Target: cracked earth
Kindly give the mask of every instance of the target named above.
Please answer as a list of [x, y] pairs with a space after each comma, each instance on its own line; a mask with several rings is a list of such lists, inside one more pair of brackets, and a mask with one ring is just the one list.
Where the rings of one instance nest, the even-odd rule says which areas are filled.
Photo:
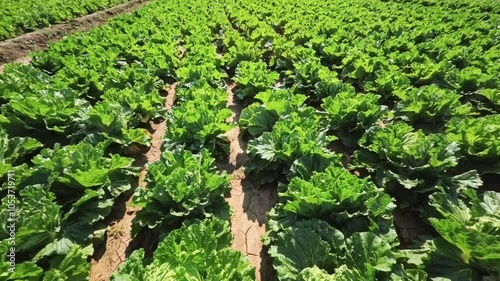
[[[228, 171], [232, 176], [231, 185], [232, 189], [230, 195], [226, 200], [231, 206], [233, 211], [233, 215], [231, 223], [231, 229], [233, 241], [231, 247], [242, 252], [248, 257], [251, 263], [256, 269], [256, 281], [271, 281], [273, 277], [274, 273], [272, 266], [272, 261], [262, 243], [261, 238], [264, 234], [266, 230], [266, 213], [276, 204], [277, 198], [277, 192], [276, 188], [266, 187], [262, 187], [258, 185], [253, 181], [248, 180], [244, 171], [244, 166], [248, 162], [248, 158], [245, 152], [246, 148], [246, 143], [241, 139], [239, 127], [236, 127], [227, 134], [230, 141], [230, 153]], [[228, 99], [228, 108], [232, 110], [233, 114], [229, 121], [237, 121], [242, 108], [240, 104], [234, 100], [234, 96], [232, 90], [235, 84], [227, 85]]]
[[[112, 223], [106, 234], [106, 246], [103, 252], [94, 256], [91, 262], [90, 281], [104, 281], [109, 280], [112, 273], [117, 270], [118, 266], [127, 259], [129, 243], [132, 241], [131, 232], [132, 221], [139, 208], [130, 206], [132, 196], [125, 203], [116, 210], [117, 214], [117, 220]], [[147, 163], [151, 163], [160, 159], [161, 153], [161, 146], [166, 129], [166, 119], [158, 123], [155, 121], [150, 121], [150, 131], [152, 131], [152, 137], [151, 146], [145, 155], [145, 159], [139, 160]], [[176, 82], [165, 89], [167, 93], [165, 108], [168, 110], [172, 108], [175, 98], [175, 92]], [[147, 167], [146, 165], [139, 175], [139, 188], [145, 188], [146, 184], [145, 180], [147, 173]], [[144, 166], [145, 163], [138, 163]]]

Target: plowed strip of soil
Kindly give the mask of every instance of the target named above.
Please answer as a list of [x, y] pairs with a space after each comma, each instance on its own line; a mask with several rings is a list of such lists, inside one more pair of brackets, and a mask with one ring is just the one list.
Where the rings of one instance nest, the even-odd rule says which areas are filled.
[[[27, 56], [19, 58], [18, 58], [10, 62], [11, 63], [19, 63], [24, 65], [28, 65], [31, 61], [32, 58]], [[1, 65], [0, 63], [0, 74], [4, 72], [5, 67], [8, 65], [6, 64]]]
[[36, 50], [42, 50], [46, 48], [49, 43], [60, 40], [64, 36], [79, 31], [86, 31], [98, 25], [105, 23], [110, 19], [118, 15], [130, 12], [136, 10], [152, 0], [132, 0], [128, 2], [111, 8], [78, 18], [74, 19], [69, 22], [55, 25], [24, 34], [18, 37], [13, 38], [0, 42], [0, 72], [2, 72], [5, 64], [21, 58]]
[[[130, 206], [132, 199], [131, 195], [122, 208], [116, 211], [116, 221], [112, 222], [110, 227], [106, 234], [106, 243], [104, 252], [96, 253], [99, 257], [93, 256], [90, 274], [90, 281], [105, 281], [109, 280], [111, 275], [126, 258], [128, 255], [127, 250], [132, 239], [131, 232], [132, 221], [138, 209]], [[166, 131], [166, 119], [161, 122], [150, 121], [150, 131], [152, 131], [152, 145], [145, 155], [142, 163], [137, 163], [144, 167], [139, 176], [139, 188], [145, 188], [146, 183], [145, 179], [147, 172], [147, 166], [144, 164], [154, 162], [160, 159], [162, 141]], [[172, 107], [175, 99], [175, 92], [176, 82], [167, 88], [167, 97], [165, 107], [168, 111]]]
[[[274, 274], [271, 259], [264, 248], [261, 239], [266, 230], [265, 226], [267, 222], [266, 215], [269, 210], [276, 204], [277, 198], [277, 190], [269, 187], [261, 187], [246, 178], [243, 166], [248, 162], [248, 158], [245, 152], [246, 144], [241, 138], [239, 128], [235, 128], [228, 133], [228, 137], [230, 141], [230, 152], [228, 172], [232, 173], [231, 188], [230, 197], [226, 198], [233, 211], [233, 215], [231, 223], [232, 243], [232, 247], [248, 256], [251, 263], [256, 269], [256, 281], [271, 281]], [[234, 100], [234, 95], [232, 90], [235, 85], [227, 85], [228, 99], [228, 108], [232, 110], [233, 114], [229, 121], [238, 121], [240, 113], [242, 109], [240, 104]]]

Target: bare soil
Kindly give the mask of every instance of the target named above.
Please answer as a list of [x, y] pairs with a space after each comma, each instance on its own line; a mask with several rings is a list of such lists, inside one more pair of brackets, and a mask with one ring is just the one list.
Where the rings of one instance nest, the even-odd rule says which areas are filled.
[[[273, 280], [274, 272], [271, 259], [263, 245], [261, 239], [266, 230], [266, 213], [277, 203], [277, 190], [273, 188], [259, 186], [247, 178], [243, 167], [248, 161], [248, 157], [245, 152], [246, 148], [246, 143], [241, 139], [240, 130], [238, 127], [230, 131], [227, 135], [230, 141], [230, 153], [228, 165], [226, 169], [233, 177], [230, 183], [232, 188], [229, 196], [226, 200], [232, 208], [233, 214], [231, 221], [232, 247], [249, 257], [250, 262], [256, 269], [256, 281], [269, 281]], [[241, 104], [235, 101], [233, 92], [234, 84], [227, 84], [228, 100], [228, 107], [233, 113], [232, 117], [227, 121], [237, 121], [242, 108]]]
[[[19, 63], [24, 65], [28, 65], [31, 62], [32, 58], [27, 56], [23, 57], [21, 57], [14, 60], [9, 63]], [[8, 65], [6, 64], [0, 64], [0, 74], [4, 72], [5, 68]]]
[[[139, 208], [130, 206], [133, 194], [130, 194], [124, 203], [117, 203], [114, 212], [115, 220], [111, 223], [106, 235], [106, 242], [105, 247], [99, 249], [100, 251], [95, 253], [91, 262], [90, 281], [105, 281], [110, 280], [111, 275], [127, 257], [130, 253], [127, 251], [130, 249], [129, 244], [132, 242], [131, 231], [132, 222]], [[145, 188], [146, 184], [145, 180], [147, 173], [147, 163], [151, 163], [160, 159], [162, 139], [166, 131], [166, 119], [160, 122], [156, 121], [150, 121], [149, 128], [152, 135], [152, 143], [150, 148], [144, 156], [138, 158], [135, 164], [144, 167], [139, 176], [139, 182], [138, 184], [140, 188]], [[176, 82], [165, 89], [167, 93], [165, 108], [168, 110], [172, 108], [175, 98], [175, 92]]]
[[434, 229], [430, 225], [425, 223], [420, 217], [418, 213], [407, 208], [402, 209], [398, 207], [394, 212], [394, 224], [400, 240], [400, 247], [404, 249], [408, 248], [412, 248], [412, 243], [417, 243], [418, 245], [419, 238], [427, 236], [432, 236], [436, 234]]
[[132, 0], [126, 3], [101, 11], [92, 14], [77, 18], [65, 23], [53, 25], [49, 27], [41, 29], [13, 38], [0, 42], [0, 73], [5, 68], [4, 64], [20, 59], [20, 62], [24, 62], [30, 58], [25, 58], [29, 53], [47, 48], [48, 44], [59, 40], [64, 36], [80, 31], [86, 31], [105, 23], [110, 19], [122, 14], [131, 12], [147, 4], [151, 0]]

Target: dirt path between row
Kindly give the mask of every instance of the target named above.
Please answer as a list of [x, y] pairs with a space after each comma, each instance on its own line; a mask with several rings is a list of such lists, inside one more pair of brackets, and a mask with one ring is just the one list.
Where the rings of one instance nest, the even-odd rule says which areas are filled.
[[[129, 254], [128, 251], [129, 245], [132, 240], [131, 233], [132, 222], [139, 208], [130, 206], [133, 194], [127, 198], [125, 203], [115, 208], [115, 219], [110, 225], [110, 227], [106, 234], [106, 241], [105, 248], [99, 248], [100, 252], [96, 252], [91, 262], [90, 281], [105, 281], [109, 280], [112, 273], [116, 271], [119, 265], [124, 262]], [[150, 130], [152, 137], [151, 147], [144, 156], [143, 159], [139, 159], [136, 164], [144, 167], [140, 173], [139, 178], [139, 188], [145, 188], [146, 184], [145, 180], [147, 173], [147, 163], [151, 163], [159, 160], [161, 155], [161, 146], [166, 130], [166, 119], [160, 122], [150, 121]], [[166, 89], [167, 93], [165, 108], [170, 110], [175, 100], [175, 92], [176, 82]]]
[[[274, 270], [272, 266], [272, 261], [262, 243], [261, 238], [265, 232], [267, 223], [266, 214], [277, 203], [277, 190], [273, 188], [259, 186], [246, 177], [243, 166], [248, 162], [248, 157], [245, 152], [246, 148], [246, 144], [241, 138], [240, 129], [237, 127], [227, 133], [230, 143], [230, 153], [227, 171], [232, 175], [230, 197], [225, 199], [231, 206], [233, 211], [233, 215], [231, 223], [232, 243], [232, 247], [248, 256], [252, 266], [256, 267], [256, 281], [271, 281], [274, 275]], [[232, 117], [227, 121], [238, 121], [242, 106], [235, 99], [233, 92], [234, 84], [227, 84], [228, 100], [228, 107], [233, 113]]]
[[68, 22], [54, 25], [28, 33], [0, 42], [0, 73], [3, 72], [6, 63], [17, 61], [23, 63], [29, 62], [28, 54], [34, 51], [42, 50], [47, 48], [48, 44], [59, 40], [64, 36], [80, 31], [87, 31], [97, 26], [105, 23], [109, 20], [121, 14], [128, 13], [138, 9], [152, 0], [132, 0], [128, 2], [111, 8], [88, 15], [74, 19]]

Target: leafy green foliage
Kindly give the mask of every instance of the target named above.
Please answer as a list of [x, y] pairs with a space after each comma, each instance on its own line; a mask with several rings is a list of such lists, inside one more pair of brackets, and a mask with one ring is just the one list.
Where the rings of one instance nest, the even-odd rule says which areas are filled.
[[199, 80], [205, 80], [205, 79], [213, 81], [219, 80], [228, 76], [224, 73], [223, 73], [212, 64], [208, 63], [198, 65], [189, 65], [180, 67], [176, 72], [178, 78], [185, 83], [194, 83]]
[[[52, 149], [45, 149], [31, 161], [39, 168], [31, 174], [27, 173], [27, 184], [31, 181], [49, 183], [51, 192], [55, 194], [59, 202], [68, 205], [63, 217], [66, 222], [64, 229], [68, 236], [80, 242], [85, 241], [93, 237], [97, 238], [102, 237], [102, 226], [97, 224], [110, 214], [115, 199], [122, 194], [132, 189], [132, 182], [136, 177], [138, 169], [132, 166], [132, 159], [113, 154], [105, 155], [106, 143], [95, 146], [89, 143], [82, 142], [78, 144], [62, 147], [57, 145]], [[41, 177], [36, 175], [41, 173]]]
[[101, 98], [111, 104], [114, 102], [119, 103], [122, 107], [135, 114], [135, 116], [129, 118], [129, 122], [136, 124], [139, 123], [145, 123], [149, 120], [161, 117], [165, 111], [163, 107], [165, 103], [164, 99], [160, 96], [158, 92], [148, 93], [141, 92], [139, 89], [127, 89], [120, 90], [116, 89], [111, 89], [103, 94]]
[[471, 112], [471, 108], [469, 104], [462, 105], [460, 101], [461, 96], [453, 91], [442, 89], [434, 85], [430, 85], [409, 91], [395, 92], [395, 95], [402, 100], [397, 103], [395, 110], [397, 114], [406, 118], [414, 124], [434, 122], [445, 122], [453, 117], [464, 117]]
[[66, 255], [57, 256], [51, 260], [53, 268], [45, 273], [44, 280], [79, 280], [83, 281], [88, 279], [88, 273], [90, 270], [90, 265], [87, 261], [88, 257], [93, 253], [92, 245], [82, 249], [78, 245], [73, 245]]
[[[207, 45], [200, 42], [206, 38], [196, 38], [196, 36], [203, 36], [206, 34], [200, 31], [197, 35], [193, 35], [191, 44], [186, 44], [186, 53], [182, 60], [180, 67], [176, 70], [177, 78], [183, 83], [189, 85], [194, 85], [201, 82], [215, 83], [222, 78], [228, 77], [226, 73], [225, 73], [219, 68], [220, 64], [220, 60], [217, 55], [215, 48], [211, 45]], [[197, 29], [202, 29], [207, 27], [197, 27]]]
[[371, 56], [366, 53], [363, 53], [360, 51], [349, 53], [342, 61], [343, 68], [341, 73], [343, 77], [352, 81], [369, 81], [374, 80], [376, 72], [384, 70], [388, 68], [388, 62], [386, 58], [378, 56]]
[[28, 92], [36, 93], [49, 90], [49, 89], [58, 90], [63, 90], [60, 88], [55, 88], [54, 85], [50, 85], [51, 77], [47, 74], [31, 65], [25, 65], [14, 63], [10, 64], [6, 64], [4, 72], [0, 76], [0, 97], [3, 103], [7, 102], [11, 99], [19, 99], [20, 93], [30, 93]]
[[[34, 262], [25, 262], [17, 264], [15, 272], [9, 275], [10, 263], [6, 261], [2, 261], [0, 264], [0, 268], [2, 269], [2, 274], [0, 274], [0, 277], [4, 278], [4, 280], [12, 281], [17, 280], [22, 280], [33, 281], [40, 280], [43, 274], [43, 269], [35, 264]], [[9, 248], [4, 245], [0, 245], [0, 251], [7, 253]]]
[[[295, 161], [299, 161], [304, 157], [314, 157], [318, 162], [321, 159], [332, 161], [338, 157], [327, 150], [327, 145], [335, 138], [327, 135], [321, 123], [320, 118], [312, 108], [303, 108], [282, 117], [274, 124], [272, 131], [263, 133], [262, 135], [255, 139], [250, 140], [248, 144], [248, 154], [250, 158], [249, 170], [254, 172], [271, 171], [288, 171]], [[269, 177], [261, 179], [264, 181], [271, 181], [276, 179], [275, 172], [268, 172]], [[291, 179], [294, 175], [288, 172], [287, 175]]]
[[141, 250], [132, 254], [132, 258], [119, 268], [119, 272], [114, 274], [111, 280], [117, 281], [122, 280], [210, 280], [250, 281], [255, 279], [255, 269], [250, 266], [248, 259], [239, 252], [231, 248], [231, 235], [229, 223], [214, 218], [200, 221], [192, 221], [178, 229], [171, 232], [160, 242], [153, 256], [153, 261], [149, 265], [144, 264]]
[[297, 280], [302, 281], [330, 281], [339, 280], [338, 276], [330, 275], [326, 271], [321, 269], [316, 266], [312, 266], [314, 267], [309, 267], [302, 270], [297, 276]]
[[137, 281], [144, 280], [144, 270], [147, 265], [148, 260], [144, 256], [144, 249], [138, 249], [133, 252], [127, 259], [124, 263], [121, 264], [117, 271], [112, 274], [111, 280], [116, 281]]
[[439, 179], [444, 177], [446, 172], [450, 169], [458, 165], [458, 161], [462, 157], [458, 143], [451, 141], [443, 134], [436, 134], [426, 135], [420, 130], [416, 131], [410, 126], [402, 122], [393, 123], [382, 126], [373, 126], [365, 135], [360, 142], [362, 149], [356, 152], [355, 156], [358, 162], [374, 172], [376, 181], [379, 186], [384, 186], [393, 179], [406, 188], [421, 192], [432, 190], [434, 186]]
[[317, 220], [299, 222], [295, 225], [285, 229], [281, 232], [276, 234], [274, 246], [270, 246], [269, 253], [274, 259], [275, 267], [280, 277], [280, 280], [295, 280], [298, 273], [302, 270], [308, 267], [318, 266], [319, 268], [332, 270], [342, 257], [337, 256], [346, 248], [343, 244], [344, 237], [342, 233], [324, 222]]
[[[45, 149], [33, 159], [33, 163], [40, 169], [45, 169], [50, 172], [57, 182], [61, 183], [77, 190], [82, 190], [88, 188], [102, 187], [108, 190], [110, 194], [117, 195], [120, 193], [113, 190], [119, 188], [114, 183], [124, 182], [124, 176], [136, 174], [137, 169], [132, 167], [132, 159], [114, 154], [108, 157], [105, 155], [106, 143], [101, 143], [97, 146], [85, 142], [81, 142], [75, 145], [65, 146], [56, 145], [53, 149]], [[73, 191], [58, 190], [63, 193], [72, 193]], [[130, 189], [129, 185], [121, 191]]]
[[[165, 137], [167, 141], [175, 143], [186, 144], [187, 148], [195, 152], [203, 148], [209, 149], [213, 151], [218, 150], [224, 154], [228, 154], [228, 142], [224, 134], [231, 129], [231, 125], [226, 123], [226, 119], [231, 117], [231, 111], [225, 107], [226, 97], [225, 92], [221, 90], [208, 90], [208, 92], [197, 96], [197, 92], [185, 95], [186, 101], [177, 106], [169, 114], [167, 122], [167, 131]], [[196, 95], [195, 99], [187, 99], [190, 95]]]
[[[15, 273], [10, 275], [8, 280], [39, 280], [30, 278], [40, 278], [43, 273], [45, 279], [50, 280], [56, 276], [63, 279], [70, 278], [76, 280], [86, 280], [90, 266], [86, 261], [93, 252], [92, 246], [82, 247], [74, 242], [84, 237], [90, 232], [86, 230], [80, 230], [81, 237], [78, 238], [67, 232], [66, 226], [71, 224], [67, 218], [63, 217], [62, 206], [56, 203], [56, 196], [44, 185], [32, 185], [24, 187], [20, 192], [18, 199], [13, 195], [7, 196], [2, 199], [0, 218], [3, 227], [0, 231], [1, 247], [15, 247], [16, 259], [16, 268]], [[53, 269], [44, 273], [35, 263], [41, 266], [43, 262], [49, 262], [54, 265]], [[15, 243], [12, 243], [11, 232], [12, 228], [6, 227], [14, 223], [16, 228]], [[20, 260], [23, 255], [27, 255], [28, 260]], [[15, 206], [15, 210], [7, 208], [7, 206]], [[7, 262], [2, 261], [2, 267]], [[14, 217], [12, 211], [16, 212]], [[8, 273], [7, 269], [4, 274]]]
[[479, 110], [483, 110], [489, 112], [496, 113], [496, 114], [500, 113], [500, 92], [495, 89], [482, 89], [476, 92], [478, 97], [476, 102], [478, 103], [477, 107]]
[[460, 250], [455, 247], [439, 236], [437, 239], [428, 241], [423, 246], [430, 254], [429, 260], [426, 265], [426, 270], [429, 274], [432, 277], [436, 280], [441, 280], [445, 281], [452, 280], [470, 280], [479, 281], [481, 278], [477, 271], [472, 269], [467, 265], [463, 263]]
[[[2, 170], [15, 169], [19, 187], [18, 201], [44, 204], [39, 213], [19, 202], [34, 220], [23, 221], [37, 232], [19, 231], [26, 248], [14, 275], [3, 277], [16, 280], [79, 280], [86, 277], [89, 237], [102, 238], [104, 231], [99, 222], [108, 214], [117, 196], [130, 189], [133, 173], [114, 152], [136, 145], [149, 146], [149, 139], [140, 127], [153, 118], [163, 117], [163, 100], [160, 96], [167, 83], [176, 85], [177, 103], [168, 117], [169, 137], [162, 150], [173, 149], [172, 143], [184, 145], [191, 153], [168, 157], [172, 170], [165, 163], [152, 165], [151, 189], [163, 194], [161, 200], [144, 202], [156, 204], [149, 218], [167, 232], [179, 227], [153, 263], [137, 251], [120, 274], [123, 280], [252, 280], [253, 274], [239, 253], [228, 250], [230, 237], [226, 221], [224, 227], [188, 222], [186, 218], [221, 217], [225, 207], [220, 190], [227, 190], [227, 179], [214, 171], [212, 160], [197, 161], [198, 155], [226, 152], [227, 88], [232, 86], [232, 75], [236, 69], [238, 89], [259, 101], [243, 111], [239, 123], [250, 135], [248, 170], [262, 181], [284, 181], [280, 188], [281, 202], [270, 212], [268, 237], [279, 279], [306, 280], [497, 280], [498, 255], [483, 248], [496, 250], [497, 221], [492, 193], [498, 171], [497, 128], [499, 71], [498, 25], [500, 10], [495, 1], [437, 0], [381, 0], [323, 1], [307, 0], [259, 1], [248, 0], [194, 1], [158, 1], [87, 33], [75, 34], [35, 54], [31, 66], [9, 66], [0, 77], [0, 123], [10, 141], [3, 153]], [[400, 251], [392, 223], [392, 201], [380, 188], [387, 190], [401, 207], [410, 202], [415, 209], [427, 204], [429, 195], [434, 194], [426, 213], [437, 232], [423, 246]], [[366, 167], [373, 178], [362, 180], [337, 167], [341, 158], [329, 151], [334, 148], [332, 133], [351, 146], [342, 150], [342, 164], [347, 165], [355, 153], [355, 175], [366, 176]], [[0, 22], [0, 34], [15, 32], [12, 25]], [[96, 4], [83, 1], [75, 10], [94, 9]], [[49, 149], [29, 162], [41, 143]], [[72, 152], [82, 139], [87, 145], [80, 153]], [[438, 192], [448, 192], [452, 198], [440, 199]], [[455, 201], [454, 197], [466, 187], [471, 188]], [[0, 271], [6, 272], [9, 263], [1, 262]], [[110, 173], [110, 161], [120, 168]], [[51, 22], [51, 14], [39, 18]], [[60, 159], [70, 158], [75, 166]], [[333, 239], [340, 232], [342, 239]]]
[[275, 72], [271, 72], [267, 69], [267, 65], [263, 62], [257, 62], [241, 61], [236, 69], [235, 80], [238, 87], [236, 91], [238, 98], [243, 99], [246, 97], [251, 97], [260, 92], [272, 88], [279, 77], [279, 74]]
[[32, 138], [24, 137], [11, 137], [2, 129], [0, 129], [0, 179], [3, 179], [7, 173], [11, 170], [16, 170], [20, 167], [15, 167], [17, 166], [26, 165], [22, 163], [26, 161], [26, 155], [42, 147], [41, 143]]
[[9, 131], [30, 130], [48, 130], [63, 133], [71, 133], [74, 129], [75, 125], [85, 119], [90, 106], [88, 102], [79, 98], [78, 93], [70, 89], [58, 91], [50, 89], [37, 92], [28, 91], [22, 94], [10, 97], [8, 104], [2, 105], [2, 115], [0, 118], [0, 125]]
[[375, 123], [382, 116], [387, 115], [387, 108], [378, 104], [379, 96], [372, 94], [357, 94], [353, 91], [343, 91], [333, 97], [331, 96], [324, 99], [323, 100], [322, 108], [328, 113], [328, 117], [330, 124], [330, 129], [333, 130], [346, 146], [352, 147], [357, 145], [357, 141], [361, 138], [362, 134]]
[[[6, 245], [10, 236], [10, 230], [6, 227], [15, 221], [18, 228], [16, 235], [16, 242], [20, 244], [16, 248], [19, 253], [31, 250], [39, 250], [45, 245], [51, 242], [57, 237], [60, 230], [61, 220], [61, 206], [55, 202], [56, 197], [53, 192], [48, 191], [46, 186], [38, 185], [25, 187], [19, 194], [20, 198], [16, 201], [15, 196], [7, 196], [2, 199], [2, 208], [0, 215], [2, 226], [0, 238]], [[7, 206], [10, 204], [17, 207], [17, 213], [14, 218]]]
[[292, 76], [294, 81], [296, 82], [299, 89], [313, 89], [316, 84], [321, 82], [321, 78], [323, 78], [319, 76], [324, 73], [329, 71], [327, 67], [322, 66], [318, 58], [313, 56], [311, 57], [307, 57], [298, 61], [293, 63], [294, 70], [287, 73]]
[[366, 280], [378, 280], [392, 271], [396, 260], [393, 253], [395, 249], [381, 237], [369, 232], [358, 232], [346, 239], [340, 231], [319, 220], [307, 220], [296, 223], [276, 235], [274, 245], [270, 247], [269, 253], [274, 259], [275, 267], [281, 280], [314, 280], [312, 275], [321, 275], [325, 280]]
[[228, 177], [224, 174], [218, 174], [214, 159], [207, 150], [203, 149], [198, 155], [179, 147], [174, 147], [169, 151], [165, 151], [160, 160], [150, 165], [148, 171], [146, 189], [138, 189], [134, 198], [133, 204], [142, 207], [134, 220], [140, 227], [158, 228], [162, 230], [167, 230], [187, 218], [196, 218], [211, 213], [215, 209], [224, 205], [224, 195], [230, 190]]
[[262, 55], [262, 50], [254, 43], [247, 40], [242, 36], [235, 30], [229, 29], [225, 35], [222, 41], [224, 46], [227, 50], [224, 54], [222, 59], [224, 64], [233, 69], [237, 67], [240, 63], [245, 61], [252, 62], [258, 62]]
[[[292, 215], [308, 218], [318, 218], [338, 227], [346, 234], [355, 230], [360, 231], [366, 231], [369, 229], [375, 232], [377, 228], [382, 228], [381, 231], [386, 231], [388, 226], [391, 222], [391, 215], [394, 205], [391, 198], [372, 183], [365, 179], [361, 179], [351, 174], [340, 167], [330, 166], [323, 172], [315, 172], [310, 179], [306, 180], [296, 177], [291, 180], [285, 192], [279, 194], [286, 202], [283, 207], [283, 211]], [[380, 224], [379, 226], [371, 224]]]
[[245, 129], [254, 137], [257, 137], [267, 131], [271, 131], [274, 125], [280, 116], [287, 115], [291, 113], [301, 106], [307, 98], [303, 95], [299, 94], [293, 94], [293, 92], [289, 90], [283, 90], [268, 90], [257, 94], [254, 98], [259, 101], [250, 105], [242, 110], [239, 120], [239, 124], [240, 128]]
[[[430, 262], [436, 262], [435, 266], [439, 267], [443, 262], [448, 261], [448, 270], [451, 264], [462, 270], [470, 270], [477, 273], [485, 273], [495, 275], [499, 275], [500, 261], [500, 241], [499, 237], [500, 229], [500, 194], [493, 191], [487, 191], [479, 196], [472, 190], [466, 189], [456, 195], [448, 195], [441, 193], [437, 193], [431, 196], [430, 204], [439, 212], [440, 216], [428, 219], [436, 230], [446, 242], [438, 242], [437, 247], [446, 247], [451, 249], [442, 252], [442, 260], [434, 260]], [[449, 256], [445, 255], [454, 253], [459, 253]]]
[[38, 28], [46, 27], [50, 25], [67, 21], [71, 19], [101, 10], [126, 2], [125, 0], [112, 0], [98, 1], [94, 0], [74, 1], [68, 1], [54, 0], [48, 1], [42, 4], [32, 0], [14, 1], [9, 0], [3, 3], [5, 7], [1, 10], [0, 17], [2, 20], [0, 26], [0, 40], [4, 40]]
[[88, 119], [79, 124], [79, 130], [71, 136], [74, 140], [79, 140], [83, 138], [90, 142], [97, 143], [104, 140], [110, 140], [121, 145], [126, 146], [130, 145], [134, 143], [149, 146], [150, 142], [150, 137], [145, 129], [131, 128], [133, 127], [129, 125], [134, 117], [134, 112], [114, 101], [104, 101], [97, 104], [88, 112]]
[[489, 115], [484, 117], [474, 118], [453, 118], [447, 125], [446, 132], [450, 139], [460, 144], [460, 147], [465, 155], [471, 160], [483, 165], [479, 166], [480, 170], [485, 171], [489, 171], [498, 173], [498, 160], [500, 157], [500, 142], [498, 137], [500, 134], [500, 115]]
[[398, 95], [398, 93], [403, 93], [412, 89], [411, 81], [404, 74], [401, 69], [393, 66], [389, 66], [389, 69], [381, 70], [376, 73], [376, 78], [372, 81], [367, 81], [362, 87], [367, 91], [371, 91], [381, 95], [383, 100], [392, 100], [394, 97], [394, 95]]
[[335, 72], [325, 68], [321, 68], [318, 72], [318, 77], [319, 81], [314, 85], [314, 92], [317, 99], [321, 99], [329, 97], [334, 97], [338, 94], [342, 92], [355, 92], [354, 88], [349, 84], [344, 82], [338, 78], [338, 74]]

